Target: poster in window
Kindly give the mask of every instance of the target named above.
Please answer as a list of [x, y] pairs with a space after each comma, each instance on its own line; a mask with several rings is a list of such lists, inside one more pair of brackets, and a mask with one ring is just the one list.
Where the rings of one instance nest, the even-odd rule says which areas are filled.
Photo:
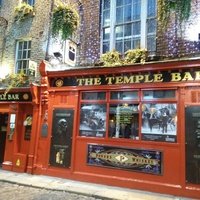
[[79, 129], [80, 133], [80, 136], [95, 137], [103, 137], [105, 136], [106, 128], [106, 105], [104, 104], [82, 104], [81, 106], [80, 121], [80, 125]]
[[49, 161], [51, 166], [64, 167], [70, 167], [71, 159], [71, 148], [72, 140], [73, 124], [73, 120], [74, 110], [70, 109], [55, 109], [53, 113], [52, 135], [51, 142], [50, 155], [50, 159]]
[[142, 136], [142, 140], [160, 141], [169, 142], [176, 142], [177, 138], [177, 107], [175, 103], [162, 103], [154, 104], [148, 103], [142, 105], [142, 126], [141, 130]]

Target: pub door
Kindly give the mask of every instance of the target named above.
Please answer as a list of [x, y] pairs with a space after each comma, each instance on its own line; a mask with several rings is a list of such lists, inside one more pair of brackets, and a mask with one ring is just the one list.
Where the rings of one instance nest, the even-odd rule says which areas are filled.
[[186, 140], [186, 181], [187, 183], [196, 184], [200, 184], [200, 106], [187, 106], [185, 109], [185, 120]]
[[50, 150], [50, 158], [49, 162], [51, 166], [61, 167], [70, 168], [71, 164], [71, 159], [72, 139], [73, 131], [74, 111], [73, 109], [61, 108], [57, 108], [53, 110], [52, 129], [51, 145]]
[[4, 160], [5, 146], [6, 142], [7, 128], [8, 118], [8, 114], [4, 114], [0, 113], [0, 167], [1, 167]]

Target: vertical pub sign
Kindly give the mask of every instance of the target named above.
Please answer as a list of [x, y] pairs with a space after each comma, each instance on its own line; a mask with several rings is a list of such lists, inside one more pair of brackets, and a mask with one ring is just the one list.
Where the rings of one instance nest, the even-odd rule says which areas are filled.
[[51, 166], [64, 167], [70, 167], [71, 161], [71, 150], [72, 140], [73, 126], [73, 122], [74, 110], [72, 109], [64, 109], [58, 108], [60, 109], [56, 109], [53, 111], [52, 130], [52, 134], [50, 152], [50, 159], [49, 161]]

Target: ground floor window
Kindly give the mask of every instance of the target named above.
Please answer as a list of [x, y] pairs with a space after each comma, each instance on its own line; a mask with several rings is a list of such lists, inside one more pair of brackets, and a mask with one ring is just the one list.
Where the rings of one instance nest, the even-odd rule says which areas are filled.
[[87, 137], [98, 137], [114, 139], [116, 138], [138, 140], [172, 142], [176, 142], [177, 134], [177, 94], [176, 90], [170, 89], [162, 90], [141, 90], [107, 91], [91, 92], [87, 91], [81, 92], [80, 105], [80, 114], [79, 135]]

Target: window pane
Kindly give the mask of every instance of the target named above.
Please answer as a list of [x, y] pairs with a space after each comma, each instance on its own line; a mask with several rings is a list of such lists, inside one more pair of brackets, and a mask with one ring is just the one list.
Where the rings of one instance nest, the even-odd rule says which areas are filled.
[[151, 99], [162, 99], [171, 98], [175, 98], [176, 96], [175, 90], [157, 90], [153, 91], [152, 90], [148, 91], [143, 91], [143, 99], [147, 100], [148, 98], [148, 100]]
[[117, 0], [116, 5], [119, 6], [123, 5], [124, 4], [124, 0]]
[[106, 93], [104, 92], [83, 92], [82, 95], [82, 99], [85, 100], [105, 100], [106, 98]]
[[150, 19], [148, 20], [147, 21], [147, 33], [155, 33], [156, 31], [156, 20], [154, 19]]
[[28, 46], [27, 41], [24, 41], [24, 43], [23, 48], [26, 49], [27, 49]]
[[123, 103], [125, 104], [117, 104], [110, 105], [109, 116], [109, 137], [118, 138], [126, 138], [139, 139], [138, 136], [139, 115], [138, 112], [138, 104], [129, 104]]
[[108, 40], [110, 37], [110, 28], [104, 28], [103, 31], [103, 40]]
[[103, 3], [104, 7], [103, 5], [103, 9], [109, 9], [110, 7], [110, 0], [104, 0]]
[[124, 52], [125, 52], [130, 49], [132, 48], [131, 45], [131, 40], [125, 40], [124, 43]]
[[106, 26], [110, 25], [110, 10], [107, 10], [103, 12], [103, 26]]
[[148, 36], [147, 41], [147, 50], [151, 53], [155, 53], [156, 49], [156, 37], [154, 36]]
[[148, 5], [147, 10], [147, 16], [150, 17], [155, 17], [156, 15], [156, 0], [148, 0], [148, 4], [147, 7]]
[[18, 59], [22, 59], [22, 51], [20, 51], [22, 50], [18, 51], [18, 56], [17, 57]]
[[31, 47], [31, 41], [28, 41], [28, 49], [32, 48]]
[[141, 48], [140, 47], [140, 38], [137, 38], [133, 40], [133, 49]]
[[26, 59], [27, 57], [27, 52], [25, 50], [23, 53], [23, 59]]
[[140, 35], [141, 31], [140, 29], [141, 27], [140, 28], [141, 24], [140, 21], [138, 22], [134, 22], [133, 25], [133, 35]]
[[104, 42], [103, 45], [103, 53], [105, 53], [109, 51], [109, 49], [110, 51], [109, 42]]
[[116, 40], [115, 48], [116, 50], [122, 53], [123, 51], [123, 41], [121, 40], [117, 41]]
[[115, 92], [111, 92], [111, 99], [114, 100], [131, 100], [138, 99], [138, 92], [136, 91], [113, 91]]
[[106, 126], [106, 105], [104, 104], [83, 104], [81, 105], [80, 120], [80, 128], [79, 126], [80, 134], [81, 136], [94, 137], [103, 137], [105, 136]]
[[137, 0], [133, 2], [133, 20], [135, 20], [140, 19], [141, 5], [141, 1], [139, 0]]
[[119, 24], [117, 23], [122, 23], [123, 21], [123, 7], [120, 7], [116, 9], [116, 23]]
[[21, 50], [22, 50], [23, 43], [21, 42], [19, 42], [18, 49]]
[[116, 34], [116, 38], [121, 37], [123, 37], [123, 26], [117, 26], [115, 30]]
[[127, 36], [131, 36], [132, 33], [131, 32], [132, 25], [131, 24], [128, 24], [124, 25], [124, 36], [126, 37]]
[[131, 16], [132, 10], [130, 5], [126, 5], [128, 6], [125, 6], [124, 11], [124, 22], [131, 21]]

